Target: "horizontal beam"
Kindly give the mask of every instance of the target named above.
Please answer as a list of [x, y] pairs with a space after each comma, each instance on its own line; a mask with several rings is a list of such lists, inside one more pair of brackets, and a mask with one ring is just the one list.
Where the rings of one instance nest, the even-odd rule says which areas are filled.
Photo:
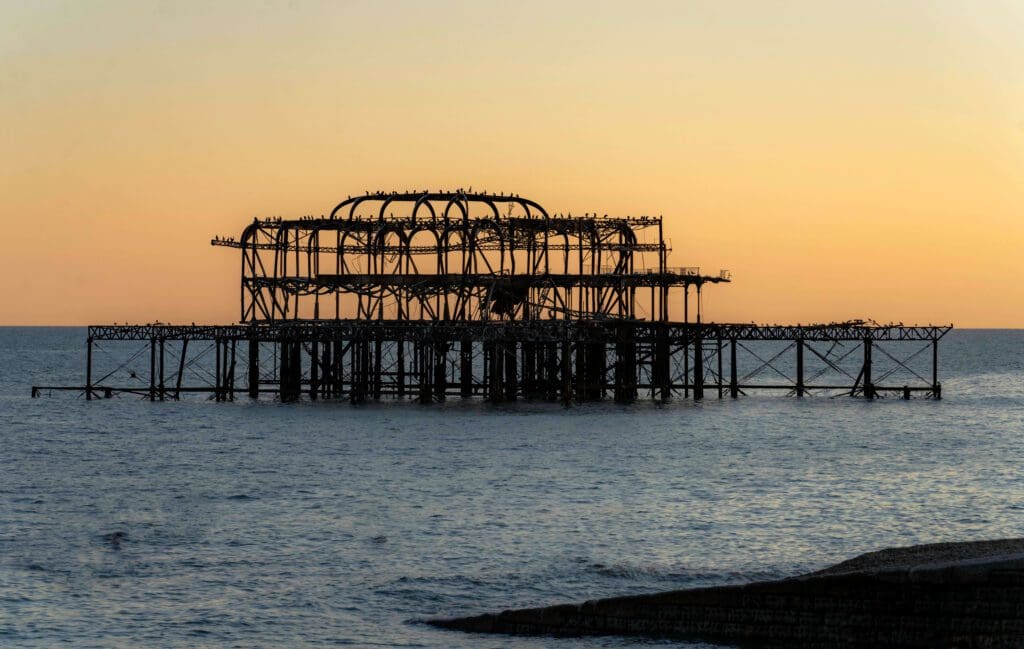
[[713, 323], [654, 323], [646, 321], [610, 319], [606, 320], [459, 321], [397, 320], [294, 320], [233, 325], [174, 325], [157, 323], [137, 325], [90, 325], [88, 335], [95, 340], [197, 340], [316, 341], [346, 339], [403, 340], [423, 339], [456, 341], [467, 337], [477, 340], [541, 341], [615, 341], [621, 326], [627, 327], [638, 342], [653, 340], [656, 331], [664, 327], [672, 345], [690, 344], [696, 340], [779, 341], [832, 342], [841, 341], [937, 341], [951, 330], [952, 326], [871, 325], [856, 323], [836, 323], [820, 325], [768, 325]]
[[526, 289], [551, 287], [564, 288], [587, 287], [622, 288], [678, 286], [728, 282], [727, 278], [720, 276], [705, 276], [680, 273], [637, 272], [632, 273], [574, 274], [474, 274], [454, 273], [442, 275], [434, 274], [410, 274], [388, 273], [362, 274], [321, 274], [316, 277], [279, 277], [245, 278], [245, 285], [256, 288], [279, 288], [315, 291], [320, 288], [357, 290], [363, 288], [383, 289], [409, 287], [434, 290], [441, 289], [485, 288], [497, 286]]

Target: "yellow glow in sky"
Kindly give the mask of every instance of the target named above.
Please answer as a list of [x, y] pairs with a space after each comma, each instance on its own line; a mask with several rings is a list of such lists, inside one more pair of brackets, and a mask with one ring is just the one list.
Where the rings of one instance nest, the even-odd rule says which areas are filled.
[[812, 322], [853, 318], [988, 327], [1024, 327], [1024, 4], [1017, 2], [727, 2], [456, 2], [0, 2], [0, 324], [79, 324], [116, 321], [231, 322], [238, 318], [238, 255], [207, 245], [213, 234], [236, 235], [253, 216], [327, 213], [343, 196], [371, 190], [469, 187], [515, 193], [535, 199], [554, 212], [663, 215], [674, 249], [669, 264], [731, 269], [735, 283], [706, 291], [707, 317], [719, 321]]

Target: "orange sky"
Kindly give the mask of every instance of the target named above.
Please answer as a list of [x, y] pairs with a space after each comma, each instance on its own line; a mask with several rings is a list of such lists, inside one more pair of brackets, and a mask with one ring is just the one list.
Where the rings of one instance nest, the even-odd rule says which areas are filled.
[[710, 320], [802, 322], [855, 319], [1024, 328], [1024, 4], [1018, 1], [668, 2], [240, 2], [0, 2], [0, 324], [79, 324], [116, 321], [229, 322], [238, 318], [238, 260], [235, 252], [208, 246], [212, 234], [236, 235], [254, 215], [296, 216], [329, 211], [340, 198], [367, 190], [472, 187], [531, 196], [555, 213], [664, 214], [674, 249], [669, 263], [733, 271], [734, 284], [707, 290], [705, 307]]

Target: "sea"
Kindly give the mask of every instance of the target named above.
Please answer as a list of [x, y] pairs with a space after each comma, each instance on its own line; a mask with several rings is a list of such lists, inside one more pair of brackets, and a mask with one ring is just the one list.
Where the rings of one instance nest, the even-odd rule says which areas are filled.
[[408, 402], [363, 405], [323, 401], [281, 404], [268, 399], [222, 403], [201, 399], [153, 403], [133, 395], [89, 401], [67, 391], [31, 398], [30, 386], [84, 383], [85, 328], [2, 328], [0, 337], [0, 647], [633, 647], [670, 643], [632, 638], [523, 638], [471, 635], [432, 628], [424, 620], [623, 595], [786, 577], [823, 567], [867, 551], [910, 544], [1024, 536], [1024, 330], [954, 330], [941, 341], [942, 401], [756, 395], [719, 399], [572, 406], [525, 402], [496, 406], [473, 400], [423, 406]]

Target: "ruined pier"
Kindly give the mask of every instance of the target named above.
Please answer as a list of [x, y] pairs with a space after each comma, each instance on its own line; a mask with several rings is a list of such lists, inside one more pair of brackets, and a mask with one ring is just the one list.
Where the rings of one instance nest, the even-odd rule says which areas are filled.
[[241, 264], [239, 325], [96, 325], [88, 328], [84, 384], [33, 387], [33, 397], [54, 390], [78, 391], [88, 399], [131, 393], [156, 401], [197, 395], [218, 400], [276, 398], [282, 401], [344, 399], [354, 403], [385, 399], [407, 399], [427, 403], [459, 397], [501, 402], [529, 399], [567, 404], [607, 400], [735, 398], [761, 390], [798, 396], [847, 395], [871, 399], [887, 396], [940, 398], [939, 342], [950, 326], [907, 326], [859, 321], [813, 325], [767, 325], [706, 322], [703, 316], [704, 287], [732, 281], [729, 272], [704, 273], [697, 267], [670, 267], [661, 217], [551, 216], [538, 204], [518, 196], [446, 192], [376, 193], [347, 199], [323, 217], [253, 219], [239, 237], [216, 237], [211, 244], [239, 251]]

